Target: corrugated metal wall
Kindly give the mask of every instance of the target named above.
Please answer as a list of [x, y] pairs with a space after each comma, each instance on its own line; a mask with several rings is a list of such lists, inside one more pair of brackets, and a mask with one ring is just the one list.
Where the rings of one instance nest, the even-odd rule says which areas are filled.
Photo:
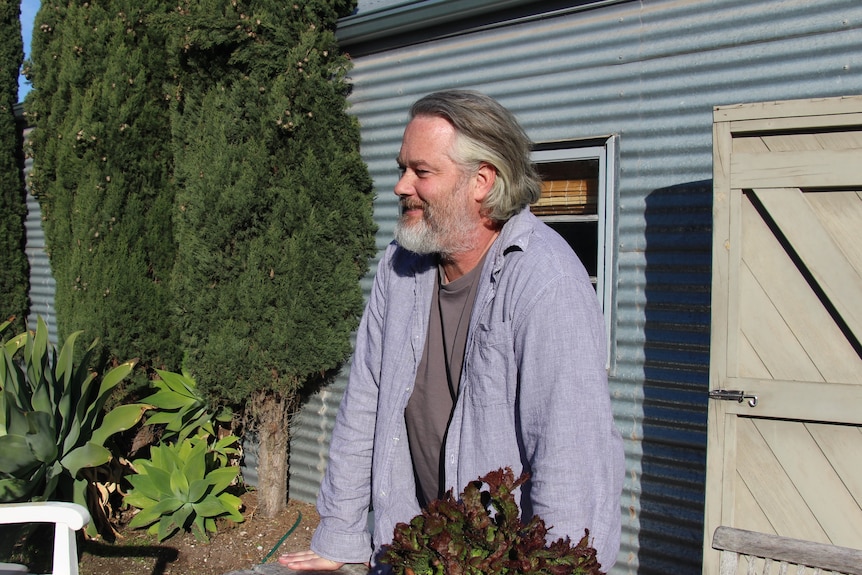
[[[30, 270], [30, 310], [27, 321], [28, 329], [35, 329], [37, 324], [37, 318], [41, 317], [46, 323], [49, 330], [49, 339], [54, 345], [58, 345], [58, 339], [54, 306], [54, 297], [56, 286], [51, 270], [46, 248], [45, 237], [42, 227], [41, 209], [36, 198], [29, 193], [29, 189], [26, 197], [28, 213], [25, 221], [26, 239], [25, 251], [29, 260]], [[24, 170], [25, 178], [29, 175], [33, 162], [32, 158], [26, 156]], [[24, 134], [25, 141], [32, 128], [26, 128]]]
[[[862, 94], [862, 3], [857, 0], [780, 1], [668, 0], [664, 1], [577, 3], [568, 11], [555, 1], [555, 17], [525, 18], [510, 26], [496, 24], [479, 30], [447, 36], [441, 27], [439, 38], [374, 52], [347, 40], [344, 50], [356, 52], [351, 109], [363, 124], [363, 152], [377, 187], [378, 245], [382, 248], [391, 238], [397, 211], [393, 189], [397, 176], [394, 162], [409, 105], [424, 93], [447, 87], [475, 88], [491, 94], [515, 111], [535, 142], [618, 134], [620, 138], [619, 196], [616, 203], [615, 306], [609, 313], [615, 350], [610, 372], [617, 422], [626, 440], [628, 475], [621, 508], [624, 520], [623, 548], [614, 573], [701, 573], [711, 265], [712, 108], [718, 104]], [[291, 459], [291, 497], [313, 501], [324, 468], [328, 436], [346, 378], [344, 373], [332, 386], [311, 399], [296, 422]]]

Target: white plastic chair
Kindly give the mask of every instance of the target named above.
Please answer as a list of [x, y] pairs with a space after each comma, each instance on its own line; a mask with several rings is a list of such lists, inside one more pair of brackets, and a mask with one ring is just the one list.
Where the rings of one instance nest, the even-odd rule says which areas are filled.
[[[73, 503], [50, 501], [48, 502], [39, 502], [0, 504], [0, 524], [54, 523], [55, 528], [52, 575], [78, 575], [78, 564], [76, 532], [90, 522], [90, 515], [84, 507]], [[27, 568], [20, 564], [0, 563], [0, 575], [19, 574], [28, 574]]]

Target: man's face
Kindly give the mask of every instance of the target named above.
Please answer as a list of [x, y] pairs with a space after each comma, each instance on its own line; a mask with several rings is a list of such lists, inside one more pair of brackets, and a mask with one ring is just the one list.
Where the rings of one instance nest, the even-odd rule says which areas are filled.
[[402, 175], [394, 190], [400, 199], [401, 215], [395, 234], [399, 245], [418, 254], [437, 253], [447, 256], [472, 249], [476, 231], [479, 226], [479, 206], [471, 192], [472, 177], [449, 157], [457, 134], [451, 124], [441, 117], [419, 116], [410, 121], [405, 131], [398, 160]]

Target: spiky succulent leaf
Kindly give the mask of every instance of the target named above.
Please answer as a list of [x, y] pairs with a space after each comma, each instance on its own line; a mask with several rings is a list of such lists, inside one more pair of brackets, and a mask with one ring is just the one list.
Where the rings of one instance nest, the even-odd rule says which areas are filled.
[[238, 523], [243, 521], [244, 519], [240, 511], [242, 507], [242, 501], [239, 497], [227, 492], [222, 492], [217, 497], [221, 502], [224, 508], [227, 512], [230, 519]]
[[195, 445], [186, 456], [182, 471], [184, 476], [188, 477], [189, 481], [199, 480], [204, 478], [207, 472], [206, 455], [208, 446], [205, 441], [201, 440], [196, 442], [193, 440], [189, 442]]
[[201, 501], [207, 494], [210, 490], [210, 482], [206, 479], [198, 479], [190, 482], [188, 493], [188, 500], [193, 503]]
[[[188, 400], [184, 396], [172, 391], [166, 390], [161, 390], [145, 398], [144, 401], [156, 408], [163, 410], [175, 410], [184, 407], [188, 404]], [[169, 420], [173, 418], [173, 414], [161, 412], [153, 414]], [[148, 422], [152, 423], [149, 419]]]
[[35, 468], [39, 467], [41, 462], [37, 458], [32, 452], [28, 443], [25, 437], [21, 435], [5, 435], [0, 438], [0, 473], [6, 475], [15, 476], [32, 472]]
[[207, 525], [206, 518], [201, 515], [196, 515], [192, 523], [192, 531], [197, 541], [208, 541], [207, 530]]
[[53, 425], [53, 419], [49, 413], [39, 412], [34, 411], [26, 414], [26, 418], [30, 424], [30, 431], [24, 437], [31, 451], [38, 461], [45, 463], [53, 461], [57, 456], [58, 452], [56, 442]]
[[38, 484], [28, 480], [13, 478], [11, 479], [4, 479], [0, 480], [0, 501], [25, 501], [30, 499], [35, 487]]
[[176, 523], [176, 518], [172, 515], [166, 515], [161, 517], [155, 525], [157, 525], [157, 535], [159, 542], [163, 541], [171, 536], [179, 530], [182, 527]]
[[198, 516], [206, 517], [216, 517], [225, 514], [227, 510], [221, 500], [219, 500], [216, 496], [210, 495], [199, 502], [191, 504]]
[[129, 404], [116, 407], [105, 415], [100, 426], [94, 430], [91, 437], [91, 441], [99, 445], [104, 445], [108, 438], [116, 433], [127, 430], [134, 426], [141, 418], [149, 406], [142, 404]]
[[233, 413], [225, 406], [212, 411], [206, 398], [197, 387], [195, 380], [187, 373], [180, 374], [161, 370], [155, 370], [160, 378], [150, 383], [157, 390], [151, 395], [146, 397], [143, 401], [154, 406], [155, 410], [148, 415], [146, 424], [165, 425], [162, 441], [175, 441], [180, 443], [187, 438], [202, 435], [208, 437], [215, 434], [213, 420], [224, 422], [230, 421]]
[[188, 497], [189, 487], [189, 481], [186, 475], [184, 474], [182, 469], [176, 468], [171, 471], [170, 477], [171, 491], [177, 498], [189, 503]]
[[126, 495], [124, 499], [126, 504], [139, 508], [151, 507], [155, 505], [158, 501], [149, 497], [139, 489]]
[[60, 462], [72, 478], [76, 477], [78, 472], [83, 468], [90, 467], [95, 467], [108, 462], [111, 457], [110, 451], [103, 446], [88, 442], [67, 453]]
[[222, 493], [235, 480], [239, 473], [239, 468], [234, 466], [229, 466], [220, 468], [214, 469], [207, 474], [206, 481], [211, 485], [213, 493]]
[[164, 517], [170, 517], [185, 504], [176, 497], [166, 496], [151, 507], [144, 508], [131, 519], [129, 526], [135, 528], [148, 526]]

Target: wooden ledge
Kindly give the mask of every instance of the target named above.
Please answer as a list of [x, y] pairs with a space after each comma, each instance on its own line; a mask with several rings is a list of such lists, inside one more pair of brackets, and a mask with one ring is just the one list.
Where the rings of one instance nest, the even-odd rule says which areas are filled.
[[358, 564], [348, 564], [335, 571], [324, 571], [320, 570], [310, 571], [298, 571], [290, 569], [277, 563], [268, 563], [254, 566], [247, 570], [233, 571], [224, 575], [368, 575], [368, 570], [364, 565]]

